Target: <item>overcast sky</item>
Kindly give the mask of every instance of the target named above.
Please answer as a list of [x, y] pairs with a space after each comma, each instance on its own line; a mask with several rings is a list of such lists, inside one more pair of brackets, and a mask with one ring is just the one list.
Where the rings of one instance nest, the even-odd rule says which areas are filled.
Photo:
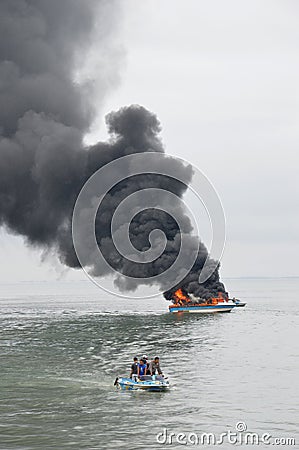
[[[106, 137], [103, 115], [124, 105], [138, 103], [156, 113], [162, 124], [162, 136], [167, 153], [187, 159], [203, 171], [213, 183], [223, 203], [227, 222], [227, 239], [221, 271], [223, 277], [256, 276], [298, 276], [299, 232], [299, 210], [298, 153], [299, 5], [296, 0], [205, 1], [149, 0], [123, 0], [117, 35], [117, 40], [122, 60], [119, 86], [108, 96], [99, 116], [87, 138], [89, 143]], [[80, 272], [75, 274], [58, 263], [54, 257], [41, 261], [39, 251], [26, 248], [21, 238], [9, 236], [3, 229], [0, 234], [1, 264], [0, 281], [85, 278]]]

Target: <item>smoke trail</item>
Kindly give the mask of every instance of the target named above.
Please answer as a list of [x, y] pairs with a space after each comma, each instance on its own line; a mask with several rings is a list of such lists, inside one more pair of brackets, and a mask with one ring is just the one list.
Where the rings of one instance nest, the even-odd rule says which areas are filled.
[[[164, 154], [163, 146], [159, 137], [160, 125], [155, 115], [140, 106], [134, 105], [109, 114], [106, 120], [111, 139], [88, 148], [83, 146], [83, 138], [94, 116], [89, 83], [75, 82], [80, 56], [85, 53], [96, 34], [96, 17], [103, 17], [103, 23], [113, 22], [114, 8], [105, 2], [91, 0], [84, 2], [73, 0], [1, 0], [0, 5], [0, 112], [1, 135], [0, 142], [0, 224], [17, 234], [24, 236], [29, 244], [55, 250], [63, 263], [72, 268], [80, 267], [72, 238], [72, 213], [79, 192], [90, 176], [110, 162], [127, 155], [150, 152]], [[165, 155], [165, 161], [179, 176], [178, 180], [168, 176], [149, 173], [145, 170], [143, 174], [131, 176], [131, 168], [125, 165], [121, 168], [123, 181], [114, 186], [104, 198], [98, 212], [95, 225], [97, 242], [111, 268], [90, 258], [93, 249], [86, 248], [86, 264], [92, 265], [93, 272], [98, 276], [116, 273], [115, 283], [123, 290], [134, 290], [141, 284], [151, 284], [153, 276], [161, 274], [174, 263], [180, 250], [182, 233], [186, 236], [191, 255], [196, 248], [195, 263], [179, 285], [187, 292], [205, 298], [226, 290], [219, 280], [218, 263], [209, 259], [206, 247], [193, 235], [189, 217], [178, 200], [174, 200], [172, 207], [176, 212], [176, 220], [168, 213], [158, 208], [148, 208], [135, 215], [129, 226], [129, 235], [133, 246], [144, 253], [151, 248], [150, 235], [153, 230], [162, 230], [166, 241], [163, 253], [152, 261], [144, 264], [132, 261], [120, 254], [114, 244], [110, 226], [115, 209], [132, 194], [151, 188], [165, 190], [181, 198], [192, 177], [192, 169]], [[213, 275], [203, 284], [198, 283], [198, 277], [207, 259]], [[111, 32], [103, 27], [100, 44], [109, 41]], [[165, 291], [163, 276], [160, 280], [160, 290]], [[107, 83], [103, 82], [101, 91], [105, 96]], [[164, 296], [170, 298], [175, 287]], [[122, 275], [135, 277], [130, 280]], [[116, 231], [121, 230], [121, 223]]]

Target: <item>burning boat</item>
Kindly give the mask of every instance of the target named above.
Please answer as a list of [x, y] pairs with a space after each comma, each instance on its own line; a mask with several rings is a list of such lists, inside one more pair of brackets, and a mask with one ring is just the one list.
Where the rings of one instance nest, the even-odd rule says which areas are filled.
[[229, 312], [238, 305], [234, 302], [219, 292], [217, 297], [212, 297], [208, 299], [197, 298], [191, 294], [185, 294], [182, 289], [177, 289], [179, 290], [175, 291], [172, 297], [172, 305], [169, 306], [169, 311], [172, 313], [179, 313], [183, 312], [188, 313], [212, 313]]

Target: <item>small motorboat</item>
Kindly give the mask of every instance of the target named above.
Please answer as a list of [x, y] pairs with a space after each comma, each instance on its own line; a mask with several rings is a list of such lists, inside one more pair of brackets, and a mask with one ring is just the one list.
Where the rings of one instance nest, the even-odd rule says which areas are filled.
[[124, 377], [121, 376], [117, 377], [113, 385], [122, 390], [139, 390], [160, 392], [168, 390], [170, 386], [168, 380], [162, 376], [158, 375], [146, 375], [141, 377], [141, 379]]
[[212, 297], [208, 299], [204, 299], [199, 297], [195, 297], [192, 293], [187, 294], [180, 288], [173, 293], [172, 300], [173, 303], [169, 306], [169, 311], [172, 313], [214, 313], [218, 313], [229, 312], [236, 307], [235, 302], [231, 300], [220, 292], [219, 292], [217, 297]]

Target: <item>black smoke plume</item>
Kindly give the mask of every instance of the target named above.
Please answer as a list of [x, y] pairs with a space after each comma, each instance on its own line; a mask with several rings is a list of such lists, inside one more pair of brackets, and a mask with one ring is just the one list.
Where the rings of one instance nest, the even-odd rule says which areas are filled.
[[[104, 43], [109, 39], [110, 32], [104, 24], [113, 22], [115, 3], [96, 0], [81, 1], [77, 0], [0, 0], [0, 224], [13, 233], [24, 236], [29, 245], [54, 250], [65, 265], [74, 268], [80, 267], [73, 245], [71, 229], [72, 213], [76, 199], [83, 185], [95, 171], [119, 157], [135, 153], [150, 152], [165, 153], [159, 136], [160, 125], [155, 115], [140, 106], [134, 105], [108, 114], [106, 121], [112, 139], [86, 148], [83, 143], [83, 139], [94, 117], [89, 83], [76, 82], [76, 73], [81, 63], [80, 56], [86, 52], [95, 35], [97, 17], [102, 19], [103, 28], [99, 34]], [[161, 210], [148, 209], [136, 215], [130, 226], [130, 240], [138, 250], [144, 251], [150, 247], [149, 235], [152, 230], [161, 229], [168, 240], [163, 255], [151, 263], [143, 264], [130, 262], [121, 256], [113, 246], [110, 223], [114, 210], [122, 200], [131, 193], [150, 187], [165, 189], [181, 197], [191, 179], [192, 171], [165, 155], [168, 161], [186, 182], [183, 183], [166, 176], [147, 173], [129, 178], [115, 186], [104, 200], [96, 219], [96, 235], [98, 244], [110, 265], [120, 273], [115, 280], [120, 289], [133, 290], [138, 286], [138, 281], [123, 280], [121, 274], [130, 275], [147, 283], [144, 279], [162, 273], [174, 263], [180, 247], [180, 232], [190, 233], [189, 243], [191, 251], [197, 237], [191, 235], [192, 229], [190, 221], [183, 208], [178, 205], [176, 214], [180, 217], [183, 229], [179, 229], [177, 222], [168, 214]], [[207, 282], [199, 284], [198, 277], [208, 256], [205, 246], [200, 242], [198, 255], [190, 272], [179, 285], [164, 294], [169, 300], [178, 286], [202, 299], [226, 290], [219, 280], [218, 265], [213, 259], [208, 262], [215, 270]], [[94, 273], [99, 276], [106, 276], [108, 271], [99, 265], [94, 267]], [[162, 281], [160, 288], [164, 291]], [[103, 86], [103, 96], [106, 90]]]

